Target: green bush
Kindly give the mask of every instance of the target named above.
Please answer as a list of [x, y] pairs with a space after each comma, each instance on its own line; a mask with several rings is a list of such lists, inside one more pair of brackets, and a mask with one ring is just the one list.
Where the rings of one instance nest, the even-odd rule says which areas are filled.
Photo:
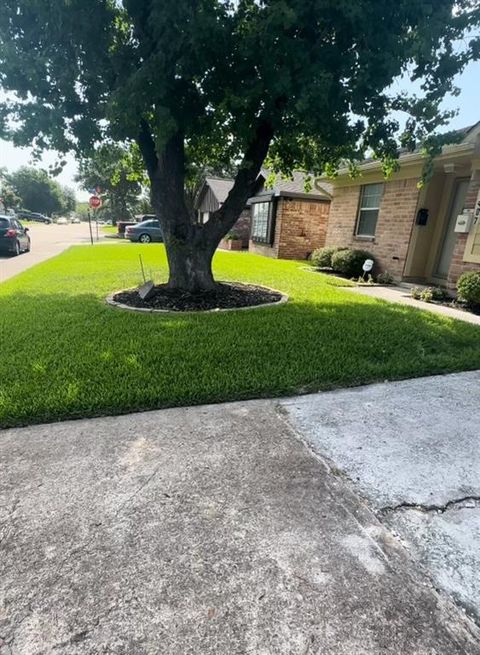
[[332, 268], [332, 256], [337, 252], [343, 249], [338, 247], [323, 247], [325, 248], [320, 248], [313, 251], [311, 258], [312, 265], [318, 268]]
[[480, 271], [472, 271], [462, 274], [457, 283], [457, 290], [459, 299], [470, 305], [480, 305]]
[[390, 285], [394, 283], [394, 278], [392, 274], [387, 271], [383, 271], [377, 276], [377, 280], [376, 280], [378, 284], [386, 285]]
[[410, 292], [411, 297], [418, 300], [421, 299], [422, 290], [421, 289], [417, 287], [413, 287]]
[[423, 301], [429, 303], [433, 301], [433, 292], [432, 288], [425, 288], [420, 292], [419, 299]]
[[421, 300], [425, 302], [440, 302], [444, 301], [448, 297], [444, 289], [437, 287], [429, 287], [422, 289], [417, 287], [411, 288], [411, 295], [413, 298]]
[[351, 249], [345, 249], [335, 252], [332, 256], [332, 267], [334, 271], [341, 273], [349, 277], [357, 278], [363, 274], [363, 265], [366, 259], [374, 259], [373, 255], [366, 251]]

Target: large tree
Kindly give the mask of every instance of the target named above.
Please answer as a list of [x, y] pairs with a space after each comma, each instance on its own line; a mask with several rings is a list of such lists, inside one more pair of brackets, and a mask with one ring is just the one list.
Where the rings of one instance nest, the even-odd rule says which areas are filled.
[[[261, 166], [268, 153], [273, 169], [287, 173], [298, 167], [315, 173], [334, 170], [341, 160], [357, 160], [371, 149], [389, 165], [397, 152], [395, 110], [406, 110], [410, 116], [401, 141], [411, 147], [445, 120], [438, 112], [439, 103], [452, 88], [453, 78], [469, 60], [479, 56], [479, 39], [465, 37], [480, 21], [478, 0], [213, 0], [2, 0], [0, 7], [0, 85], [11, 94], [2, 106], [3, 134], [18, 144], [86, 154], [104, 139], [138, 143], [151, 184], [152, 202], [162, 226], [170, 266], [170, 286], [192, 290], [212, 288], [211, 259], [220, 239], [233, 226], [252, 191]], [[185, 199], [185, 172], [190, 165], [220, 167], [230, 162], [239, 164], [234, 185], [224, 205], [203, 225], [197, 225]], [[392, 82], [401, 74], [421, 83], [421, 99], [407, 98], [392, 91]]]

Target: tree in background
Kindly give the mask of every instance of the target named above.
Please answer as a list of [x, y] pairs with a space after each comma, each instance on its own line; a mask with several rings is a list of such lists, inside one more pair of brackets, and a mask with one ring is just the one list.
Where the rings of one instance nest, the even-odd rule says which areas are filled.
[[49, 215], [56, 213], [67, 213], [75, 209], [76, 200], [74, 191], [67, 187], [63, 187], [55, 180], [50, 177], [47, 172], [42, 169], [30, 167], [22, 167], [14, 172], [5, 174], [5, 178], [13, 191], [17, 195], [20, 200], [18, 204], [24, 209]]
[[[69, 2], [35, 2], [31, 0], [3, 0], [0, 6], [0, 83], [7, 95], [0, 110], [3, 136], [21, 145], [70, 151], [87, 157], [104, 139], [138, 144], [150, 180], [153, 206], [162, 225], [170, 270], [169, 286], [187, 290], [211, 289], [214, 285], [210, 262], [220, 240], [235, 223], [253, 189], [267, 153], [275, 172], [289, 173], [298, 168], [314, 173], [333, 172], [343, 160], [355, 162], [372, 150], [391, 171], [398, 153], [398, 122], [391, 117], [394, 110], [406, 111], [408, 119], [400, 140], [408, 149], [423, 141], [431, 151], [436, 143], [427, 136], [449, 118], [439, 112], [440, 103], [453, 88], [454, 77], [470, 60], [480, 57], [479, 37], [467, 37], [480, 22], [480, 8], [476, 0], [260, 0], [76, 0]], [[190, 166], [219, 169], [233, 162], [239, 163], [234, 185], [225, 203], [202, 225], [197, 225], [185, 198], [186, 172]], [[392, 84], [402, 74], [421, 85], [420, 99], [396, 93]]]
[[91, 156], [82, 158], [79, 163], [79, 169], [76, 179], [86, 191], [100, 188], [104, 201], [102, 208], [102, 215], [115, 223], [119, 220], [129, 219], [139, 206], [139, 198], [143, 187], [147, 182], [143, 162], [137, 146], [124, 147], [112, 143], [99, 146]]
[[20, 197], [16, 194], [11, 185], [8, 179], [8, 173], [5, 167], [0, 168], [0, 201], [3, 205], [5, 211], [13, 210], [17, 208], [21, 202]]
[[75, 211], [76, 207], [76, 197], [75, 190], [67, 186], [63, 186], [62, 189], [63, 198], [62, 203], [62, 213], [70, 214], [70, 213]]

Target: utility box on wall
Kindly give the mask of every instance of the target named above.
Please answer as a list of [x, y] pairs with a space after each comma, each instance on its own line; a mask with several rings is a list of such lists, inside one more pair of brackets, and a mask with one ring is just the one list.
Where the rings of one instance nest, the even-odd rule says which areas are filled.
[[474, 214], [473, 210], [465, 209], [462, 213], [457, 216], [457, 218], [454, 231], [457, 233], [469, 233], [472, 225], [473, 219], [473, 214]]

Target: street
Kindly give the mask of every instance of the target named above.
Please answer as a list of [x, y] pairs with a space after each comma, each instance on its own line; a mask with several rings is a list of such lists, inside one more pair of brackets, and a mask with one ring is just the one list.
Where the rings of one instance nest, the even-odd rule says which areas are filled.
[[[28, 226], [31, 239], [31, 251], [16, 257], [0, 253], [0, 283], [20, 273], [34, 265], [57, 255], [72, 245], [90, 243], [90, 238], [88, 222], [79, 224], [57, 225], [32, 224]], [[103, 239], [104, 235], [99, 231], [99, 238]], [[93, 223], [94, 238], [96, 238], [95, 227]]]

